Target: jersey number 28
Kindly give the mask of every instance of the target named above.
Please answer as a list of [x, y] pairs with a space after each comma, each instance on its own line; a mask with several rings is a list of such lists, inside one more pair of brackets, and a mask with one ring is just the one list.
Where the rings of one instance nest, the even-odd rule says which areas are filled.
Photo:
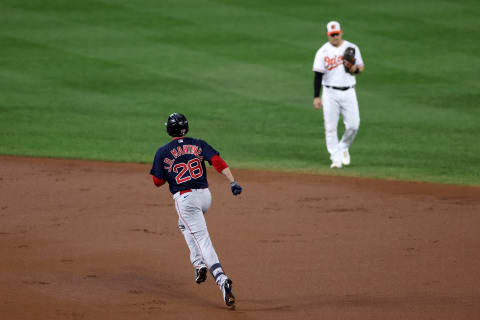
[[[197, 158], [195, 158], [190, 160], [189, 159], [188, 163], [180, 163], [176, 164], [173, 168], [173, 172], [178, 173], [175, 179], [177, 184], [179, 184], [183, 183], [192, 179], [196, 179], [200, 178], [203, 174], [203, 171], [200, 160]], [[185, 175], [188, 170], [189, 174], [190, 175]]]

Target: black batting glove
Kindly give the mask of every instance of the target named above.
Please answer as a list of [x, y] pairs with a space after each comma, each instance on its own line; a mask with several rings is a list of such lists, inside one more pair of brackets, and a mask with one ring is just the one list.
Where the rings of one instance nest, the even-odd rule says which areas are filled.
[[230, 183], [231, 185], [231, 190], [233, 195], [235, 196], [239, 195], [242, 191], [242, 187], [235, 181]]

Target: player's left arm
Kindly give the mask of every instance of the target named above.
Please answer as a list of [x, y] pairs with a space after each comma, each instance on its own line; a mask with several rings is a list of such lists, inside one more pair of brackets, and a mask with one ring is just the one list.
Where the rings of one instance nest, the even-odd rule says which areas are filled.
[[356, 49], [355, 54], [356, 63], [355, 64], [353, 67], [355, 69], [351, 70], [356, 74], [362, 73], [364, 70], [364, 62], [359, 48], [357, 47], [359, 46], [355, 46]]
[[200, 141], [202, 148], [202, 156], [220, 173], [225, 176], [230, 183], [232, 193], [236, 196], [242, 192], [242, 188], [235, 179], [226, 162], [219, 156], [219, 152], [217, 151], [204, 141]]
[[230, 183], [232, 192], [235, 196], [241, 193], [242, 191], [242, 187], [236, 182], [234, 177], [230, 169], [224, 160], [217, 154], [210, 159], [211, 165], [220, 173], [226, 177], [226, 178]]
[[350, 69], [351, 73], [354, 74], [359, 74], [363, 72], [364, 70], [364, 66], [363, 64], [359, 64], [357, 63], [353, 65]]

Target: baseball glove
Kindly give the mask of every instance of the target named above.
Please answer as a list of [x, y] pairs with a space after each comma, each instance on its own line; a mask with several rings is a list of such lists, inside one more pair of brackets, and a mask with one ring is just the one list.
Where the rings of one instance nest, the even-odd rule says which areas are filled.
[[351, 47], [347, 47], [344, 52], [343, 57], [343, 62], [345, 69], [346, 72], [351, 73], [350, 68], [354, 65], [356, 61], [355, 56], [355, 48]]

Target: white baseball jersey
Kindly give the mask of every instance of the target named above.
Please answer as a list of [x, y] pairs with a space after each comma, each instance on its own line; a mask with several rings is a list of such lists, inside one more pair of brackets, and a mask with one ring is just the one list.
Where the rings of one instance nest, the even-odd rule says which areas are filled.
[[355, 48], [355, 57], [357, 65], [363, 65], [362, 57], [359, 48], [354, 44], [343, 39], [343, 43], [338, 47], [333, 46], [330, 42], [325, 43], [316, 53], [313, 66], [313, 71], [319, 72], [323, 73], [322, 84], [323, 85], [342, 87], [352, 86], [356, 84], [355, 76], [345, 71], [343, 64], [343, 53], [347, 47], [351, 47]]

